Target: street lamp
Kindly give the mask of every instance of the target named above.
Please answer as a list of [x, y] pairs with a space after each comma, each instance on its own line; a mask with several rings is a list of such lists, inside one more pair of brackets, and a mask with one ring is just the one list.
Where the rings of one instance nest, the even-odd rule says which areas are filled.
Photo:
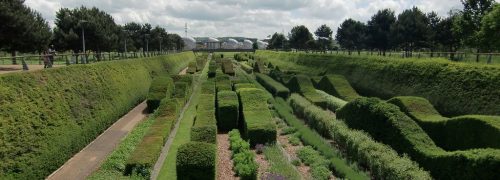
[[[86, 60], [87, 60], [86, 56], [85, 41], [85, 37], [84, 24], [88, 23], [89, 22], [85, 20], [81, 20], [79, 21], [81, 28], [82, 26], [82, 42], [84, 57], [83, 55], [82, 60], [84, 65], [85, 64], [87, 63]], [[85, 58], [84, 60], [83, 57]]]

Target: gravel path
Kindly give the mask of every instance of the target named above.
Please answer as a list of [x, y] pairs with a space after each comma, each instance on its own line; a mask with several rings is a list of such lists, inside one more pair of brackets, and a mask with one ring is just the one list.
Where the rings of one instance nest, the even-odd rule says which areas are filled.
[[[289, 143], [288, 136], [280, 134], [282, 129], [279, 129], [278, 127], [278, 142], [283, 148], [285, 152], [284, 153], [289, 155], [291, 159], [291, 160], [298, 159], [297, 154], [296, 155], [297, 150], [303, 147], [302, 143], [298, 143], [300, 144], [296, 146], [294, 146]], [[302, 162], [300, 166], [296, 166], [297, 171], [299, 172], [304, 179], [312, 179], [311, 176], [310, 171], [310, 167], [305, 165]]]
[[235, 173], [232, 168], [233, 168], [233, 162], [231, 158], [232, 153], [229, 148], [230, 148], [229, 138], [228, 134], [217, 134], [217, 179], [220, 180], [238, 180], [239, 178], [240, 177], [235, 177]]
[[255, 158], [256, 163], [259, 165], [258, 172], [258, 177], [259, 177], [263, 178], [268, 170], [269, 166], [269, 164], [265, 158], [264, 153], [258, 154], [257, 154], [255, 150], [252, 150], [255, 155], [256, 155]]

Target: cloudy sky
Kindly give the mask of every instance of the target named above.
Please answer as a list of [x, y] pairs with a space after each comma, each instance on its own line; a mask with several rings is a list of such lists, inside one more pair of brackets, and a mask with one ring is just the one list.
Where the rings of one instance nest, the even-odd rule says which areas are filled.
[[49, 22], [53, 26], [56, 11], [62, 7], [71, 8], [82, 6], [90, 7], [94, 6], [111, 14], [119, 25], [129, 22], [149, 23], [153, 25], [159, 25], [167, 29], [167, 31], [184, 35], [184, 24], [188, 24], [188, 35], [196, 37], [203, 36], [219, 37], [224, 36], [241, 36], [259, 38], [264, 38], [275, 32], [289, 32], [292, 27], [298, 25], [306, 25], [312, 33], [320, 24], [326, 24], [336, 31], [340, 23], [348, 17], [365, 22], [379, 9], [390, 8], [398, 13], [413, 6], [417, 6], [426, 12], [435, 11], [441, 16], [445, 16], [450, 9], [463, 9], [460, 0], [148, 0], [27, 0], [24, 2], [30, 7], [40, 12]]

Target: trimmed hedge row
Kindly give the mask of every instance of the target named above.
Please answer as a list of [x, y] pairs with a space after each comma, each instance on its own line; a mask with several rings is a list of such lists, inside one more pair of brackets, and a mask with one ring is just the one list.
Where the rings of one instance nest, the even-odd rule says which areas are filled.
[[236, 92], [232, 91], [221, 91], [217, 93], [217, 126], [220, 131], [229, 131], [233, 129], [238, 128], [239, 108], [239, 101]]
[[147, 104], [149, 114], [150, 113], [154, 112], [159, 106], [162, 99], [164, 99], [167, 95], [171, 95], [174, 89], [174, 85], [173, 80], [169, 76], [165, 76], [161, 75], [162, 76], [156, 76], [151, 83], [148, 94], [146, 102]]
[[217, 124], [215, 116], [215, 96], [212, 94], [203, 94], [199, 99], [199, 103], [198, 105], [196, 119], [191, 129], [191, 141], [195, 141], [211, 143], [216, 143], [217, 128], [216, 124]]
[[255, 156], [251, 150], [250, 152], [250, 144], [242, 139], [238, 130], [234, 129], [234, 130], [230, 131], [228, 135], [229, 135], [230, 149], [232, 152], [232, 156], [234, 168], [233, 169], [238, 176], [243, 180], [257, 180], [257, 175], [258, 165], [255, 161]]
[[397, 106], [382, 101], [376, 98], [359, 98], [346, 105], [338, 111], [337, 116], [342, 119], [352, 128], [359, 129], [367, 132], [376, 140], [387, 144], [391, 146], [399, 152], [407, 154], [418, 162], [421, 166], [430, 171], [434, 178], [439, 179], [499, 179], [500, 175], [497, 170], [500, 169], [500, 150], [496, 149], [477, 149], [465, 151], [458, 151], [448, 152], [436, 146], [433, 141], [421, 128], [416, 122], [399, 110]]
[[238, 84], [234, 84], [234, 90], [237, 91], [244, 88], [256, 88], [256, 85], [252, 83], [236, 83]]
[[400, 108], [407, 115], [417, 122], [435, 142], [440, 147], [447, 150], [458, 150], [478, 148], [493, 148], [500, 149], [500, 117], [496, 116], [488, 116], [474, 115], [462, 116], [451, 118], [447, 118], [442, 116], [437, 112], [429, 101], [424, 98], [418, 97], [405, 96], [403, 97], [395, 97], [387, 101], [389, 103], [394, 104]]
[[306, 98], [315, 104], [321, 107], [326, 107], [326, 101], [317, 93], [311, 80], [308, 76], [304, 75], [298, 75], [294, 76], [288, 81], [287, 86], [289, 88], [291, 92], [295, 93], [299, 93], [303, 95]]
[[[392, 179], [396, 180], [401, 179], [432, 179], [429, 173], [423, 170], [414, 162], [405, 156], [402, 157], [390, 147], [374, 140], [367, 134], [365, 132], [351, 129], [342, 121], [336, 120], [333, 115], [321, 109], [299, 95], [293, 93], [289, 99], [289, 103], [290, 103], [294, 112], [305, 119], [308, 124], [319, 132], [324, 131], [324, 129], [329, 129], [329, 135], [339, 147], [346, 150], [346, 155], [350, 158], [356, 160], [358, 163], [366, 165], [370, 170], [372, 176], [381, 179]], [[312, 124], [324, 124], [325, 128], [317, 128]]]
[[213, 60], [212, 59], [209, 63], [208, 77], [210, 78], [215, 77], [217, 68], [217, 65], [215, 61]]
[[290, 93], [289, 89], [280, 83], [276, 81], [270, 77], [264, 74], [259, 73], [255, 73], [256, 79], [262, 85], [275, 96], [281, 97], [285, 99], [290, 95]]
[[205, 64], [207, 60], [208, 59], [204, 57], [200, 57], [196, 59], [197, 66], [196, 70], [197, 68], [197, 71], [202, 71], [205, 66]]
[[216, 93], [215, 82], [211, 81], [206, 81], [202, 83], [201, 88], [201, 94], [214, 94]]
[[222, 69], [224, 73], [229, 75], [234, 76], [235, 72], [231, 60], [227, 59], [224, 59], [222, 62]]
[[62, 68], [22, 73], [12, 73], [0, 75], [0, 123], [2, 127], [0, 131], [0, 179], [41, 179], [46, 177], [84, 147], [113, 123], [140, 102], [146, 99], [151, 82], [153, 74], [177, 73], [186, 67], [189, 62], [194, 61], [194, 55], [191, 51], [177, 54], [130, 60], [102, 62], [91, 64], [70, 66]]
[[331, 110], [329, 111], [335, 112], [340, 108], [344, 106], [347, 102], [343, 100], [329, 94], [325, 92], [320, 90], [316, 90], [316, 91], [321, 97], [325, 99], [326, 103], [326, 109]]
[[266, 73], [266, 67], [264, 63], [265, 62], [259, 61], [255, 61], [253, 69], [254, 72], [262, 73]]
[[432, 60], [383, 57], [328, 55], [297, 53], [290, 53], [267, 51], [257, 51], [257, 55], [262, 56], [266, 62], [270, 62], [283, 68], [300, 70], [305, 73], [312, 72], [317, 69], [327, 69], [329, 73], [344, 75], [359, 94], [370, 96], [377, 96], [386, 99], [397, 96], [417, 96], [427, 98], [441, 114], [448, 116], [468, 114], [500, 115], [500, 66], [496, 66], [476, 64], [451, 62], [447, 60], [432, 59]]
[[178, 115], [179, 108], [177, 102], [173, 101], [169, 98], [164, 98], [161, 103], [161, 104], [156, 113], [155, 122], [152, 124], [147, 133], [142, 139], [140, 143], [136, 146], [134, 151], [129, 157], [126, 163], [125, 174], [127, 175], [134, 174], [138, 174], [143, 176], [149, 178], [153, 167], [157, 160], [161, 152], [161, 150], [166, 140], [174, 126], [176, 122]]
[[176, 158], [176, 169], [177, 179], [181, 180], [185, 180], [202, 179], [212, 180], [216, 178], [216, 166], [217, 149], [216, 145], [210, 143], [198, 142], [188, 142], [188, 143], [181, 145], [178, 150]]
[[188, 65], [187, 73], [192, 74], [196, 73], [197, 71], [197, 63], [195, 62], [190, 62]]
[[243, 62], [239, 64], [241, 65], [240, 66], [246, 73], [251, 74], [253, 72], [253, 68], [250, 66]]
[[324, 91], [333, 96], [335, 96], [340, 98], [346, 101], [351, 101], [357, 98], [361, 97], [351, 86], [349, 82], [346, 80], [344, 76], [340, 75], [331, 75], [327, 76], [323, 76], [319, 82], [317, 84], [316, 88]]
[[272, 116], [268, 108], [267, 102], [269, 98], [263, 90], [254, 88], [244, 88], [238, 90], [238, 94], [240, 99], [240, 103], [242, 107], [244, 137], [250, 140], [250, 144], [254, 146], [258, 144], [274, 143], [276, 140], [276, 126], [272, 118]]
[[216, 75], [216, 87], [218, 92], [221, 91], [231, 91], [232, 89], [231, 81], [229, 76], [224, 74], [220, 74], [222, 75]]

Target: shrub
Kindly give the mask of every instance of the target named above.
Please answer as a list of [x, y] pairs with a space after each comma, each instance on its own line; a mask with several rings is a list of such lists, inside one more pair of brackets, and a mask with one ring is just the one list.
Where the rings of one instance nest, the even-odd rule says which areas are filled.
[[477, 115], [461, 116], [452, 118], [448, 118], [441, 116], [429, 101], [424, 98], [407, 96], [402, 97], [396, 97], [389, 100], [388, 102], [396, 105], [405, 113], [419, 124], [434, 141], [438, 146], [448, 150], [472, 149], [477, 148], [500, 148], [500, 117], [494, 116], [483, 116]]
[[146, 104], [147, 102], [148, 110], [151, 113], [158, 108], [162, 99], [172, 94], [174, 87], [173, 81], [170, 77], [166, 76], [156, 76], [158, 77], [154, 78], [149, 89]]
[[309, 77], [304, 75], [297, 75], [288, 81], [287, 86], [290, 90], [292, 92], [300, 93], [302, 95], [307, 99], [317, 105], [321, 107], [326, 107], [326, 102], [316, 91]]
[[[398, 153], [385, 144], [379, 143], [374, 140], [364, 132], [350, 129], [343, 121], [336, 120], [334, 116], [307, 101], [302, 101], [302, 103], [296, 103], [292, 108], [295, 113], [302, 114], [306, 114], [306, 112], [315, 112], [317, 116], [305, 116], [304, 118], [308, 123], [316, 121], [325, 122], [330, 122], [329, 127], [330, 136], [338, 146], [343, 148], [350, 159], [354, 159], [360, 164], [366, 164], [373, 174], [370, 175], [383, 179], [432, 179], [428, 172], [422, 170], [417, 164], [406, 157], [400, 157]], [[313, 146], [324, 154], [330, 158], [335, 157], [335, 152], [329, 150], [330, 145], [321, 140], [322, 138], [302, 125], [300, 121], [296, 119], [291, 115], [287, 113], [288, 110], [284, 107], [282, 100], [278, 99], [279, 104], [277, 109], [279, 113], [287, 122], [292, 124], [296, 127], [302, 127], [300, 130], [304, 144], [308, 144]], [[335, 166], [335, 171], [348, 177], [354, 176], [358, 178], [367, 176], [365, 175], [353, 173], [351, 168], [339, 159], [336, 160], [331, 162], [337, 162], [338, 166]], [[300, 97], [300, 96], [292, 94], [291, 99], [295, 96]]]
[[436, 146], [433, 141], [420, 127], [417, 123], [400, 111], [398, 107], [375, 98], [359, 98], [349, 103], [338, 111], [337, 116], [345, 121], [350, 127], [368, 132], [375, 139], [389, 145], [399, 152], [407, 154], [418, 162], [426, 169], [430, 171], [433, 176], [438, 179], [448, 178], [457, 179], [496, 179], [500, 178], [499, 173], [494, 173], [500, 166], [500, 151], [497, 149], [477, 149], [465, 151], [460, 151], [448, 152]]
[[197, 63], [195, 62], [190, 62], [188, 66], [187, 73], [192, 74], [196, 73], [197, 71]]
[[171, 79], [172, 78], [174, 82], [184, 82], [188, 84], [188, 86], [191, 86], [193, 83], [193, 75], [185, 74], [187, 75], [171, 75]]
[[234, 76], [235, 72], [233, 68], [233, 65], [231, 61], [232, 60], [226, 59], [222, 61], [222, 69], [224, 73], [229, 75]]
[[283, 69], [292, 69], [304, 72], [317, 72], [316, 69], [328, 69], [328, 73], [340, 74], [345, 76], [358, 93], [368, 96], [377, 96], [386, 99], [396, 96], [406, 95], [424, 97], [434, 104], [439, 112], [446, 116], [451, 116], [467, 114], [477, 114], [500, 115], [500, 109], [498, 105], [500, 101], [500, 67], [480, 64], [458, 63], [443, 59], [435, 59], [429, 60], [374, 56], [363, 56], [331, 55], [296, 53], [275, 52], [271, 51], [257, 51], [256, 55], [264, 57], [264, 61], [271, 62]]
[[254, 65], [253, 71], [255, 72], [262, 73], [266, 73], [266, 69], [265, 64], [261, 61], [256, 61]]
[[361, 97], [352, 87], [348, 81], [346, 80], [344, 76], [340, 75], [331, 75], [327, 76], [323, 76], [319, 82], [318, 82], [316, 87], [321, 90], [333, 96], [335, 96], [340, 98], [346, 101], [351, 101], [357, 98]]
[[217, 76], [216, 75], [217, 65], [215, 61], [214, 62], [213, 60], [209, 62], [209, 67], [208, 76], [209, 78]]
[[256, 88], [256, 85], [252, 83], [238, 83], [234, 85], [234, 90], [237, 91], [240, 89], [245, 88]]
[[187, 93], [189, 92], [188, 84], [185, 82], [176, 82], [174, 85], [174, 92], [172, 97], [177, 98], [181, 98], [185, 99], [187, 97]]
[[277, 96], [281, 97], [285, 99], [288, 98], [288, 97], [290, 93], [289, 89], [280, 83], [276, 81], [270, 77], [264, 74], [256, 73], [255, 75], [258, 82], [261, 84], [269, 91], [275, 96]]
[[240, 62], [241, 69], [243, 69], [246, 73], [251, 74], [253, 72], [253, 68], [245, 63], [246, 62], [242, 62], [241, 64]]
[[328, 167], [329, 166], [329, 162], [310, 146], [306, 146], [296, 151], [298, 152], [297, 153], [297, 157], [301, 159], [306, 165], [310, 166], [310, 168], [311, 176], [315, 179], [321, 179], [328, 180], [331, 175], [332, 174]]
[[273, 120], [272, 121], [272, 116], [268, 108], [267, 101], [269, 98], [264, 91], [259, 89], [253, 88], [243, 88], [238, 91], [243, 112], [243, 126], [245, 137], [249, 139], [252, 146], [258, 144], [262, 144], [271, 143], [276, 141], [276, 126]]
[[151, 75], [155, 72], [159, 74], [176, 73], [185, 67], [187, 63], [194, 60], [194, 55], [191, 51], [173, 55], [118, 61], [103, 62], [81, 66], [71, 66], [43, 71], [38, 71], [23, 73], [8, 73], [0, 76], [0, 108], [1, 134], [8, 132], [17, 132], [8, 136], [0, 135], [1, 148], [0, 167], [0, 179], [41, 179], [46, 177], [92, 141], [113, 123], [140, 102], [145, 101], [152, 79]]
[[126, 163], [125, 174], [129, 175], [134, 173], [138, 173], [146, 178], [150, 176], [153, 167], [161, 152], [161, 150], [175, 123], [177, 116], [177, 102], [172, 101], [168, 98], [163, 99], [159, 108], [158, 109], [157, 116], [154, 123], [152, 124], [147, 133], [142, 139], [128, 159]]
[[196, 61], [197, 65], [196, 69], [198, 70], [196, 71], [202, 71], [205, 66], [206, 60], [206, 58], [198, 58]]
[[223, 75], [222, 73], [219, 77], [219, 75], [216, 76], [216, 87], [218, 92], [221, 91], [231, 91], [232, 89], [231, 80], [230, 82], [230, 77], [227, 75]]
[[217, 111], [217, 123], [219, 130], [224, 131], [228, 131], [230, 130], [238, 127], [239, 107], [239, 101], [236, 92], [230, 91], [220, 91], [217, 95], [217, 104], [218, 102]]
[[215, 82], [211, 81], [206, 81], [202, 83], [201, 88], [201, 94], [213, 94], [211, 95], [215, 94], [216, 89], [215, 88]]
[[176, 158], [176, 164], [177, 178], [182, 180], [195, 179], [215, 179], [216, 173], [216, 145], [207, 143], [199, 142], [188, 142], [188, 143], [181, 145], [178, 150]]
[[191, 130], [191, 141], [195, 141], [211, 143], [216, 143], [217, 128], [216, 124], [215, 111], [215, 96], [210, 94], [206, 94], [200, 97], [198, 106], [196, 119]]
[[250, 147], [248, 142], [247, 142], [242, 139], [238, 130], [235, 129], [229, 132], [230, 145], [232, 153], [234, 168], [235, 173], [242, 179], [253, 180], [257, 179], [257, 175], [258, 165], [253, 158], [255, 158], [254, 154], [250, 151]]
[[317, 93], [324, 99], [325, 99], [326, 103], [326, 109], [327, 109], [333, 112], [334, 112], [338, 111], [336, 110], [344, 106], [347, 102], [343, 100], [329, 94], [325, 92], [320, 90], [316, 90]]

